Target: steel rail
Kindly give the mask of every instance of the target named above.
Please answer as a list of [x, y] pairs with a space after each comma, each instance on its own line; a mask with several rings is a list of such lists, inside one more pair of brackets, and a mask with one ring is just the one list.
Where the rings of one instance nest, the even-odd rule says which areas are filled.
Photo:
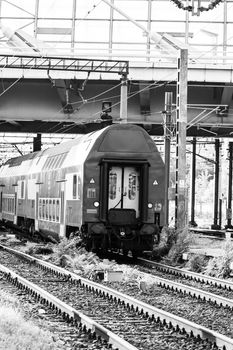
[[168, 272], [174, 275], [181, 276], [183, 276], [190, 279], [209, 284], [211, 284], [217, 287], [224, 288], [229, 290], [233, 290], [233, 282], [222, 279], [217, 278], [190, 271], [185, 270], [167, 265], [141, 258], [136, 259], [142, 263], [147, 265], [152, 266], [161, 271]]
[[44, 302], [47, 302], [50, 308], [52, 307], [57, 309], [62, 316], [66, 319], [72, 320], [79, 324], [82, 324], [83, 330], [87, 330], [99, 337], [107, 341], [114, 349], [123, 350], [137, 350], [137, 348], [132, 345], [95, 321], [90, 318], [79, 311], [70, 306], [51, 294], [41, 288], [35, 284], [27, 280], [6, 267], [0, 264], [0, 271], [3, 272], [6, 277], [20, 288], [23, 288], [30, 293], [34, 294], [37, 298]]
[[164, 278], [145, 273], [142, 273], [142, 276], [145, 275], [155, 280], [155, 283], [161, 287], [183, 293], [201, 299], [205, 301], [211, 301], [218, 305], [226, 307], [233, 309], [233, 299], [231, 299], [217, 295], [213, 293], [209, 292], [207, 292], [203, 290], [180, 283], [165, 279]]
[[82, 277], [65, 269], [26, 254], [1, 245], [0, 248], [1, 248], [28, 260], [47, 270], [52, 271], [58, 275], [68, 277], [71, 281], [75, 282], [88, 289], [96, 292], [116, 301], [124, 303], [128, 307], [132, 308], [141, 313], [143, 313], [147, 316], [171, 327], [178, 331], [185, 332], [191, 336], [194, 336], [203, 339], [208, 339], [208, 340], [224, 350], [233, 350], [233, 339], [230, 338], [219, 333], [175, 315], [157, 308], [136, 299], [95, 282]]

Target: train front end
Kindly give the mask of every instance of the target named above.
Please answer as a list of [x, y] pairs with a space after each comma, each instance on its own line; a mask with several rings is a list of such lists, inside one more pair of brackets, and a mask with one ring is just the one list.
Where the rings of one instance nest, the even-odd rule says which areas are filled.
[[84, 192], [84, 212], [85, 224], [83, 228], [84, 234], [92, 248], [104, 250], [120, 250], [126, 255], [130, 250], [134, 256], [138, 256], [144, 251], [151, 251], [154, 244], [158, 241], [159, 231], [163, 224], [164, 208], [164, 165], [159, 152], [152, 139], [142, 128], [130, 125], [121, 124], [112, 126], [106, 129], [97, 140], [85, 163], [84, 170], [84, 187], [86, 194]]

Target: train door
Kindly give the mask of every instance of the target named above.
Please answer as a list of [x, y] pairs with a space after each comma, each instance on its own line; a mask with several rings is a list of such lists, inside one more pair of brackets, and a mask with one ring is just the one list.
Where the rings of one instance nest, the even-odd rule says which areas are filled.
[[133, 166], [113, 166], [109, 168], [108, 178], [109, 177], [108, 205], [108, 209], [134, 209], [136, 213], [136, 217], [139, 217], [140, 213], [139, 212], [139, 188], [140, 174], [139, 169]]

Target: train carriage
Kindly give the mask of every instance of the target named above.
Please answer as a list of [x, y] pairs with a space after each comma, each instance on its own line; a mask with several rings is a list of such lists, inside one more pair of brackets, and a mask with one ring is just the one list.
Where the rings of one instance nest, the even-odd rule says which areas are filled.
[[53, 236], [57, 239], [65, 236], [69, 236], [71, 232], [78, 232], [88, 247], [98, 249], [121, 249], [126, 253], [129, 249], [136, 255], [145, 250], [151, 250], [155, 239], [158, 235], [159, 228], [163, 225], [164, 215], [164, 165], [157, 147], [145, 130], [137, 126], [122, 124], [116, 124], [95, 132], [82, 136], [49, 149], [8, 160], [0, 169], [0, 219], [7, 225], [17, 225], [28, 230], [32, 233], [39, 232], [44, 235]]

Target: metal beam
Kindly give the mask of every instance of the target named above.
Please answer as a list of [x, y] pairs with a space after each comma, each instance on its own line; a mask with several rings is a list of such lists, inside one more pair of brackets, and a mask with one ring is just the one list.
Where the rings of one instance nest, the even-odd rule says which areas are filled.
[[60, 71], [71, 71], [78, 72], [76, 71], [91, 72], [111, 73], [124, 74], [128, 74], [129, 65], [128, 61], [116, 60], [87, 59], [66, 57], [60, 56], [50, 56], [42, 57], [38, 54], [32, 55], [17, 55], [13, 54], [7, 55], [0, 54], [0, 68], [32, 69], [45, 70], [49, 71], [53, 70]]

